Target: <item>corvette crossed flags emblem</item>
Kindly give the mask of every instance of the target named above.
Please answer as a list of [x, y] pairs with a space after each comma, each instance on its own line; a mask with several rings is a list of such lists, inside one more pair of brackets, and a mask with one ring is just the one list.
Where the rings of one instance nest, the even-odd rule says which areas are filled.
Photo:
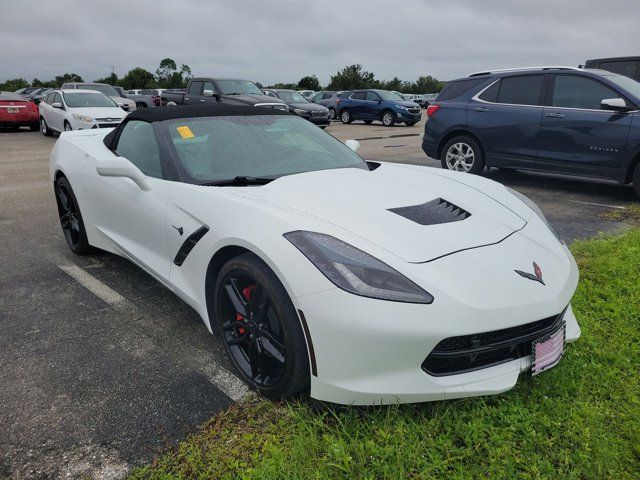
[[520, 270], [515, 270], [515, 272], [521, 276], [530, 280], [536, 281], [542, 284], [542, 285], [546, 285], [542, 277], [542, 273], [541, 269], [538, 264], [534, 261], [533, 263], [534, 273], [525, 272]]

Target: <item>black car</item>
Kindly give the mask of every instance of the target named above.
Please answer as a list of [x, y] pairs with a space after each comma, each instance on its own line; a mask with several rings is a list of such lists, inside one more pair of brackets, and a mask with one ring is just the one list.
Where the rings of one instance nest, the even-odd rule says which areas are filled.
[[633, 56], [629, 57], [616, 57], [596, 59], [587, 60], [584, 68], [601, 69], [627, 76], [637, 81], [640, 81], [640, 56]]
[[281, 89], [266, 89], [262, 91], [267, 95], [282, 100], [288, 107], [290, 112], [294, 113], [308, 120], [322, 128], [326, 128], [330, 124], [329, 111], [326, 107], [311, 102], [295, 90]]

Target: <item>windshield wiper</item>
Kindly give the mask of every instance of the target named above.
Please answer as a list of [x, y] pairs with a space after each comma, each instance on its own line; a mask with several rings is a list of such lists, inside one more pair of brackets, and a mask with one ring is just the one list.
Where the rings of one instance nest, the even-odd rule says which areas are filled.
[[276, 179], [275, 178], [263, 177], [241, 176], [237, 176], [232, 179], [217, 180], [200, 184], [198, 185], [209, 186], [238, 186], [261, 185], [265, 185]]

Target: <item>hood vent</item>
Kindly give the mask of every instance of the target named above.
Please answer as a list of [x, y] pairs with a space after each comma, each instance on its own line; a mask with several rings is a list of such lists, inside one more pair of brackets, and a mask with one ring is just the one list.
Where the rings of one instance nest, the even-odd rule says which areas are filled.
[[390, 211], [421, 225], [433, 225], [461, 221], [471, 216], [471, 214], [463, 209], [441, 198], [436, 199], [420, 205], [409, 206], [389, 209]]

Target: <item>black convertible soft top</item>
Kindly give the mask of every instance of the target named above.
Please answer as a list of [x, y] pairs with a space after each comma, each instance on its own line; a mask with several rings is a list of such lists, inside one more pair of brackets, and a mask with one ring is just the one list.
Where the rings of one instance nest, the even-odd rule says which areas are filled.
[[294, 115], [287, 111], [266, 107], [241, 106], [218, 104], [213, 104], [209, 105], [170, 106], [138, 109], [126, 116], [123, 122], [117, 127], [106, 135], [104, 139], [104, 144], [111, 149], [113, 142], [126, 123], [130, 121], [142, 121], [151, 123], [161, 121], [186, 118], [221, 116], [243, 116], [266, 115]]

